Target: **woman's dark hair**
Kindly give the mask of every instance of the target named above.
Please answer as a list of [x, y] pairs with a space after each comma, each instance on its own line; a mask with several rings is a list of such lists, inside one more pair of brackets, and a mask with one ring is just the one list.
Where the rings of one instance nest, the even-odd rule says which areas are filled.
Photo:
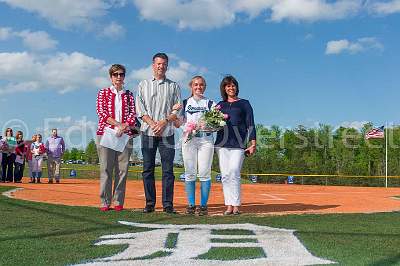
[[225, 90], [226, 85], [230, 84], [234, 84], [236, 87], [236, 96], [238, 96], [239, 92], [239, 86], [238, 81], [231, 75], [229, 75], [224, 77], [220, 84], [220, 90], [221, 96], [224, 102], [225, 101], [226, 101], [228, 97], [228, 96]]
[[6, 128], [5, 132], [4, 133], [5, 136], [3, 137], [7, 137], [7, 132], [11, 132], [11, 136], [13, 136], [13, 130], [10, 128]]

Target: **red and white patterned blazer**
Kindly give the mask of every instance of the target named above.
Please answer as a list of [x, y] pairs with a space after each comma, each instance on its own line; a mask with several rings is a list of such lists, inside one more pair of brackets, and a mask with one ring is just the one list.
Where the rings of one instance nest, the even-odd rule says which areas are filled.
[[[104, 88], [98, 92], [96, 103], [96, 109], [99, 119], [97, 133], [97, 135], [104, 135], [104, 129], [107, 125], [107, 127], [114, 128], [114, 126], [107, 123], [107, 119], [110, 117], [115, 119], [115, 100], [116, 94], [112, 92], [111, 88]], [[128, 123], [128, 125], [132, 127], [135, 126], [135, 112], [134, 97], [131, 91], [127, 94], [125, 90], [121, 95], [122, 101], [122, 112], [121, 116], [122, 120], [121, 123]], [[132, 135], [130, 130], [128, 135]]]

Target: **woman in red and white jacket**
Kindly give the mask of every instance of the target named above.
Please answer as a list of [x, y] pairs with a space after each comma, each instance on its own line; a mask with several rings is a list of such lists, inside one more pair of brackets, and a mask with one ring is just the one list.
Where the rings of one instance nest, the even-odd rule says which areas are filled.
[[[96, 141], [98, 154], [100, 162], [100, 185], [101, 211], [108, 211], [113, 203], [115, 211], [122, 211], [125, 197], [126, 184], [126, 180], [128, 172], [129, 159], [131, 155], [133, 146], [132, 131], [135, 126], [135, 110], [133, 93], [128, 90], [124, 90], [124, 81], [126, 70], [124, 66], [117, 64], [113, 64], [109, 70], [109, 74], [112, 86], [101, 90], [98, 92], [96, 104], [97, 112], [99, 118]], [[121, 137], [123, 133], [129, 135], [130, 139], [122, 153], [100, 145], [100, 142], [106, 127], [116, 130], [116, 137]], [[113, 170], [115, 171], [114, 192], [112, 182]]]

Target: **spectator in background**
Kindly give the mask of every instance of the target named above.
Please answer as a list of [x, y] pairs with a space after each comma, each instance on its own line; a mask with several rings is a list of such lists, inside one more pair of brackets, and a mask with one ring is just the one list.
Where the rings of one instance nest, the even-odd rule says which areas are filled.
[[[2, 162], [3, 150], [6, 145], [5, 146], [5, 141], [4, 141], [2, 136], [0, 134], [0, 165]], [[1, 179], [0, 183], [2, 180], [2, 167], [0, 167], [0, 181]]]
[[3, 137], [4, 142], [2, 154], [2, 182], [12, 182], [13, 180], [13, 167], [15, 159], [15, 155], [14, 151], [16, 144], [16, 140], [14, 136], [13, 135], [13, 131], [10, 127], [5, 130], [4, 139]]
[[29, 183], [35, 183], [33, 178], [32, 171], [33, 167], [32, 162], [32, 153], [31, 146], [36, 140], [36, 136], [38, 135], [33, 135], [30, 141], [26, 141], [27, 146], [28, 148], [26, 154], [26, 159], [28, 163], [29, 173], [30, 180]]
[[62, 137], [58, 136], [57, 131], [57, 129], [52, 129], [51, 134], [51, 135], [47, 140], [45, 144], [46, 151], [48, 159], [47, 161], [48, 173], [48, 183], [53, 183], [53, 179], [55, 179], [56, 183], [60, 183], [60, 171], [61, 159], [65, 150], [65, 145], [64, 141]]
[[41, 183], [40, 179], [42, 175], [42, 168], [43, 154], [45, 153], [46, 149], [43, 143], [42, 142], [42, 136], [39, 134], [37, 134], [34, 142], [32, 143], [30, 147], [30, 151], [32, 158], [32, 178], [30, 183]]
[[22, 183], [22, 179], [24, 171], [26, 150], [27, 151], [25, 143], [23, 139], [23, 132], [21, 131], [17, 131], [16, 134], [16, 145], [15, 151], [14, 172], [14, 183]]

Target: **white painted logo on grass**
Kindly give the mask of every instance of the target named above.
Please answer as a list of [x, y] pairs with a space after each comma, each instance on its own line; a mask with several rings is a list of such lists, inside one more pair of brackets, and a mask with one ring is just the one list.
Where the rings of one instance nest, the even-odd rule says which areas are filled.
[[[223, 247], [232, 248], [258, 248], [262, 250], [265, 256], [260, 258], [248, 259], [240, 259], [240, 264], [247, 265], [297, 265], [330, 264], [334, 262], [313, 256], [302, 244], [295, 236], [293, 230], [281, 229], [250, 224], [188, 225], [178, 225], [146, 224], [121, 221], [119, 223], [129, 226], [144, 228], [155, 229], [146, 232], [128, 233], [102, 236], [99, 241], [94, 245], [129, 245], [124, 251], [110, 257], [95, 260], [83, 265], [198, 265], [237, 265], [239, 260], [221, 260], [199, 259], [197, 257], [208, 252], [212, 248], [219, 248]], [[213, 234], [213, 230], [244, 230], [252, 233], [245, 235], [229, 235]], [[173, 247], [166, 247], [166, 241], [171, 234], [177, 237]], [[170, 255], [164, 257], [148, 258], [144, 258], [157, 252], [163, 252]], [[226, 243], [226, 241], [230, 242], [234, 239], [235, 243]]]

